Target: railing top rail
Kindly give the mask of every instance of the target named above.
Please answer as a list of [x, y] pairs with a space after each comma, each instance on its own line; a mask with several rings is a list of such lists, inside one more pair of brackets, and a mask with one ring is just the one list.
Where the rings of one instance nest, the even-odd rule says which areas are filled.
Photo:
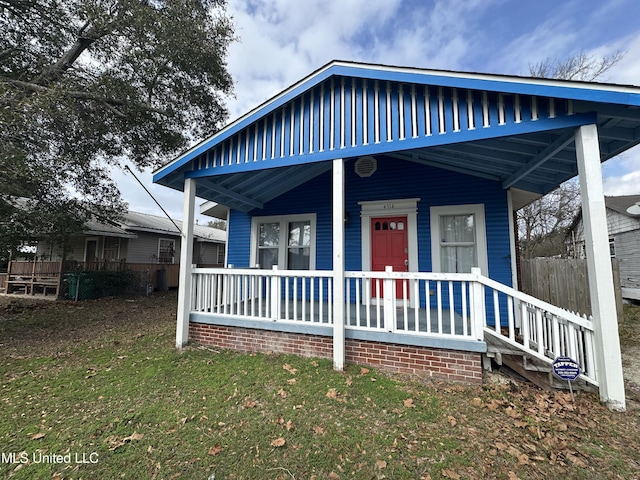
[[276, 270], [266, 269], [244, 268], [193, 268], [191, 273], [198, 274], [216, 274], [239, 275], [255, 276], [282, 277], [323, 277], [321, 278], [333, 277], [333, 270]]
[[545, 302], [532, 296], [509, 287], [482, 275], [475, 278], [479, 282], [488, 287], [494, 289], [519, 300], [532, 305], [540, 309], [562, 318], [566, 319], [586, 329], [594, 331], [594, 327], [592, 322], [578, 315]]
[[[406, 272], [364, 271], [345, 271], [345, 278], [373, 278], [402, 280], [400, 279], [419, 280], [450, 281], [476, 281], [479, 279], [475, 275], [467, 273], [448, 273], [426, 272]], [[219, 274], [242, 275], [265, 276], [280, 276], [287, 277], [296, 276], [319, 277], [333, 277], [333, 270], [279, 270], [248, 268], [195, 268], [191, 271], [196, 274]]]
[[394, 271], [390, 272], [378, 271], [349, 271], [345, 272], [345, 278], [370, 278], [391, 279], [402, 280], [400, 279], [417, 280], [452, 281], [477, 281], [477, 277], [473, 274], [461, 273], [448, 273], [426, 272], [398, 272]]

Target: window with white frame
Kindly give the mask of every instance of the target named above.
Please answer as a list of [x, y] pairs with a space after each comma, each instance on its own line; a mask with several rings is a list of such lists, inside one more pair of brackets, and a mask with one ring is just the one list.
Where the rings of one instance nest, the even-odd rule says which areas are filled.
[[432, 259], [433, 271], [447, 273], [469, 273], [472, 267], [480, 267], [483, 273], [487, 273], [486, 235], [483, 205], [478, 204], [466, 205], [431, 207], [431, 221]]
[[252, 264], [264, 269], [270, 269], [276, 265], [279, 269], [298, 270], [306, 270], [315, 269], [315, 228], [316, 218], [314, 213], [306, 215], [301, 215], [270, 217], [254, 217], [252, 227]]
[[166, 263], [171, 264], [175, 263], [175, 240], [171, 239], [160, 238], [158, 248], [158, 263]]

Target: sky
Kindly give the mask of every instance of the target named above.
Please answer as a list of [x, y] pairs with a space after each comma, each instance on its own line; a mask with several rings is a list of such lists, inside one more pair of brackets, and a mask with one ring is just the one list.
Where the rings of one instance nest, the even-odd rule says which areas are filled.
[[[227, 12], [232, 17], [238, 39], [228, 50], [228, 68], [235, 82], [235, 95], [227, 101], [231, 122], [334, 59], [423, 68], [519, 75], [528, 75], [529, 66], [548, 59], [562, 59], [582, 53], [599, 58], [621, 52], [625, 56], [598, 81], [640, 86], [640, 1], [634, 0], [372, 0], [228, 0]], [[606, 195], [640, 194], [640, 148], [637, 147], [602, 165]], [[113, 176], [131, 210], [158, 215], [163, 215], [159, 208], [130, 174], [114, 170]], [[182, 218], [182, 193], [152, 183], [152, 174], [150, 170], [136, 174], [173, 218]], [[200, 223], [208, 221], [208, 217], [199, 216]]]

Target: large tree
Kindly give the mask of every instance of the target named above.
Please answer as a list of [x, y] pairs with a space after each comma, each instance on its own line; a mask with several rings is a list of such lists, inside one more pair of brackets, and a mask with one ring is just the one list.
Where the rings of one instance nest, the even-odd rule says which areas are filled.
[[107, 172], [127, 159], [140, 168], [157, 165], [176, 154], [193, 140], [213, 133], [227, 117], [225, 99], [232, 91], [232, 81], [226, 66], [227, 49], [234, 36], [231, 20], [225, 13], [226, 0], [0, 0], [0, 177], [0, 257], [21, 240], [30, 240], [49, 235], [62, 237], [81, 228], [84, 219], [92, 215], [111, 215], [123, 208], [116, 186]]

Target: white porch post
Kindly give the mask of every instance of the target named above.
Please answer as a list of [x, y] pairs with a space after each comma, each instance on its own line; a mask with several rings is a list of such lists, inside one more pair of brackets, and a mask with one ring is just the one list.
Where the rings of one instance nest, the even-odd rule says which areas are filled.
[[344, 191], [344, 159], [334, 159], [332, 168], [333, 178], [332, 182], [333, 200], [332, 226], [333, 234], [333, 350], [334, 370], [343, 371], [345, 362], [345, 329], [344, 325], [345, 291], [344, 285], [345, 277], [344, 246], [344, 214], [345, 210]]
[[182, 231], [181, 240], [178, 297], [176, 339], [176, 347], [180, 349], [187, 344], [189, 337], [189, 316], [191, 303], [192, 287], [192, 281], [191, 276], [192, 270], [193, 248], [193, 240], [195, 217], [195, 203], [196, 179], [185, 179], [184, 190]]
[[601, 168], [597, 126], [593, 124], [577, 128], [575, 141], [582, 207], [588, 273], [592, 312], [594, 321], [596, 358], [601, 401], [608, 405], [610, 409], [624, 411], [626, 407], [624, 386], [612, 270], [610, 258], [606, 215]]

